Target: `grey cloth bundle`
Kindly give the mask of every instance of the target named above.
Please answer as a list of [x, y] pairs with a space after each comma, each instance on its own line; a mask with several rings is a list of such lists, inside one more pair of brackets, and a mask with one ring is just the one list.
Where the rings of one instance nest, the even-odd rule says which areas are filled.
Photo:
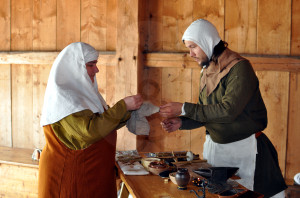
[[150, 129], [150, 127], [148, 121], [147, 122], [146, 116], [149, 116], [155, 113], [159, 112], [159, 107], [152, 104], [153, 103], [148, 102], [144, 102], [138, 110], [132, 111], [131, 116], [131, 118], [127, 121], [126, 126], [131, 133], [138, 135], [149, 135]]

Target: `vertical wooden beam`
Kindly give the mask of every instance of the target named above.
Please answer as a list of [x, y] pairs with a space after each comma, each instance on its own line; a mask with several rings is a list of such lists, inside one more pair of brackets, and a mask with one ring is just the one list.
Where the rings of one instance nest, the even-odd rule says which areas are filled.
[[[115, 100], [117, 101], [127, 96], [132, 95], [138, 93], [139, 77], [138, 77], [141, 71], [142, 65], [142, 46], [140, 46], [139, 24], [142, 19], [139, 13], [143, 13], [142, 7], [140, 5], [145, 0], [117, 0], [117, 47], [116, 53], [119, 60], [116, 69]], [[118, 141], [117, 150], [125, 150], [136, 149], [136, 138], [134, 134], [129, 133], [125, 127], [118, 131]]]
[[[0, 146], [12, 146], [11, 121], [11, 67], [8, 63], [4, 65], [0, 65], [0, 91], [1, 89], [0, 96], [1, 100], [0, 107], [0, 112], [2, 112], [0, 116]], [[1, 2], [0, 11], [0, 50], [6, 51], [10, 51], [10, 20], [11, 16], [10, 9], [10, 0], [5, 0]]]

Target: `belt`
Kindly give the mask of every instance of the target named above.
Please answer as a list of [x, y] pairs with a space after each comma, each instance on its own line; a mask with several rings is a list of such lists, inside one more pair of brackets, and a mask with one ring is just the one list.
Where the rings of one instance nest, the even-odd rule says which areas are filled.
[[255, 135], [256, 139], [257, 138], [262, 134], [261, 130], [260, 132], [256, 132]]

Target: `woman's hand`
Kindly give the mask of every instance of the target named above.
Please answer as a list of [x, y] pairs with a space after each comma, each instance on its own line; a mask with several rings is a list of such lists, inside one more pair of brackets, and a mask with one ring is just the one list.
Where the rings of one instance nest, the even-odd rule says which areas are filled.
[[136, 110], [139, 109], [143, 102], [142, 96], [139, 94], [130, 96], [124, 98], [125, 103], [128, 111], [132, 110]]
[[161, 116], [163, 117], [170, 118], [178, 116], [182, 113], [182, 109], [183, 103], [176, 102], [173, 102], [166, 104], [162, 106], [160, 106], [160, 111], [159, 111]]
[[175, 118], [170, 118], [166, 119], [161, 122], [162, 127], [165, 131], [169, 132], [169, 133], [177, 130], [181, 127], [182, 123], [181, 119], [177, 117]]

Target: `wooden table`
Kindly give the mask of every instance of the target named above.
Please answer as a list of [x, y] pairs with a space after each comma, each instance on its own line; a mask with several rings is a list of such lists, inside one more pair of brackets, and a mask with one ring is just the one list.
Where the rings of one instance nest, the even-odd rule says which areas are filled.
[[[197, 197], [193, 192], [191, 194], [190, 190], [195, 189], [196, 193], [199, 188], [195, 186], [191, 183], [187, 186], [187, 190], [178, 190], [176, 185], [171, 182], [170, 180], [165, 184], [164, 179], [159, 176], [151, 174], [147, 175], [138, 176], [124, 175], [124, 174], [119, 167], [118, 167], [121, 180], [125, 183], [126, 187], [131, 195], [135, 198], [176, 198]], [[183, 166], [189, 169], [190, 174], [196, 176], [198, 175], [190, 171], [196, 167], [198, 168], [207, 167], [207, 163], [203, 164], [204, 163], [195, 163]], [[209, 198], [218, 197], [218, 195], [209, 193], [206, 189], [206, 197]], [[202, 197], [202, 192], [197, 193]]]

